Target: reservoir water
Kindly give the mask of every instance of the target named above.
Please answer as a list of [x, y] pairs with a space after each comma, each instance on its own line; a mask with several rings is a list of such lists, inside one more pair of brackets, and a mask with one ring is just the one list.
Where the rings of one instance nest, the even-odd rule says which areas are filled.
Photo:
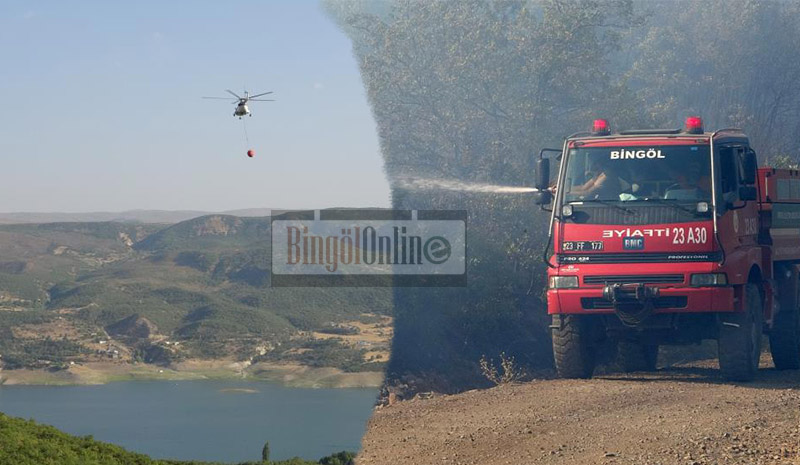
[[49, 424], [73, 435], [92, 435], [95, 439], [120, 445], [131, 451], [144, 453], [156, 458], [233, 462], [259, 459], [264, 441], [269, 441], [273, 461], [298, 456], [311, 460], [343, 450], [357, 451], [377, 394], [377, 389], [317, 389], [289, 388], [267, 382], [203, 380], [199, 381], [151, 381], [117, 382], [94, 386], [0, 386], [0, 412]]

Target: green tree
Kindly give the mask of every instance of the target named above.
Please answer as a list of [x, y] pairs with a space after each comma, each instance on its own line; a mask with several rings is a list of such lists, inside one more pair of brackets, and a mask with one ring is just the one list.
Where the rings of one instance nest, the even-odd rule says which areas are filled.
[[270, 442], [266, 441], [262, 449], [261, 455], [263, 464], [264, 463], [269, 463], [270, 459], [270, 448], [269, 443]]
[[356, 454], [352, 452], [342, 451], [326, 457], [321, 458], [318, 463], [321, 465], [354, 465], [355, 461]]

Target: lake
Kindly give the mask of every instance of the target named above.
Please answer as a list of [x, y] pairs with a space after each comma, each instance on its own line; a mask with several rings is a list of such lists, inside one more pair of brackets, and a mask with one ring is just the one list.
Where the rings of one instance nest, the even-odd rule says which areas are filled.
[[197, 381], [149, 381], [117, 382], [94, 386], [0, 386], [0, 411], [12, 416], [34, 419], [40, 423], [49, 424], [73, 435], [93, 435], [95, 439], [120, 445], [129, 450], [144, 453], [156, 458], [234, 462], [259, 459], [264, 442], [269, 440], [272, 459], [277, 460], [298, 456], [312, 461], [341, 450], [357, 451], [377, 395], [377, 389], [316, 389], [290, 388], [268, 382], [246, 381], [201, 380]]

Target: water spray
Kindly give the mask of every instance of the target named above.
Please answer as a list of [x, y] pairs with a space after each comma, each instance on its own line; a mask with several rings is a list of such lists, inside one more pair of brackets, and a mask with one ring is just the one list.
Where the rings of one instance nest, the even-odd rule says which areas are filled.
[[493, 194], [519, 194], [536, 192], [537, 188], [528, 187], [508, 186], [478, 183], [471, 183], [453, 180], [443, 180], [419, 178], [403, 178], [396, 181], [396, 186], [406, 189], [423, 190], [441, 190], [461, 192], [469, 192]]

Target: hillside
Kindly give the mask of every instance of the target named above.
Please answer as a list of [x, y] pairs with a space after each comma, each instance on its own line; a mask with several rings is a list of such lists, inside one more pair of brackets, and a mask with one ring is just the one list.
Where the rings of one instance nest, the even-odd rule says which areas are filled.
[[[312, 288], [270, 288], [269, 283], [269, 218], [210, 215], [170, 225], [137, 224], [110, 222], [0, 225], [0, 360], [5, 369], [61, 369], [92, 362], [128, 363], [141, 362], [167, 367], [194, 360], [222, 359], [247, 364], [262, 362], [336, 368], [348, 372], [383, 370], [391, 332], [391, 294], [389, 289]], [[343, 332], [342, 328], [355, 328], [355, 337], [328, 337]]]
[[[90, 437], [77, 437], [66, 434], [53, 427], [39, 424], [33, 421], [10, 417], [0, 413], [0, 463], [19, 465], [43, 465], [47, 464], [60, 465], [216, 465], [210, 462], [159, 460], [152, 459], [145, 455], [131, 452], [115, 445], [97, 441]], [[341, 452], [321, 459], [317, 462], [308, 461], [297, 458], [283, 461], [271, 461], [270, 465], [348, 465], [349, 453]], [[264, 464], [260, 460], [240, 464]], [[253, 456], [257, 457], [260, 451], [253, 451]]]
[[216, 212], [189, 210], [132, 210], [117, 212], [77, 212], [73, 213], [55, 212], [20, 212], [0, 213], [0, 224], [41, 223], [66, 222], [129, 222], [171, 224], [213, 214], [222, 214], [240, 216], [269, 216], [271, 209], [267, 208], [250, 208]]
[[690, 465], [725, 464], [767, 464], [794, 465], [800, 462], [800, 371], [776, 371], [765, 363], [756, 382], [737, 385], [721, 381], [715, 362], [702, 362], [664, 368], [656, 372], [619, 375], [610, 374], [589, 380], [540, 379], [525, 383], [471, 391], [462, 394], [404, 401], [377, 410], [369, 422], [358, 461], [360, 465], [399, 463], [432, 464], [436, 463], [496, 465], [515, 464], [681, 464]]

